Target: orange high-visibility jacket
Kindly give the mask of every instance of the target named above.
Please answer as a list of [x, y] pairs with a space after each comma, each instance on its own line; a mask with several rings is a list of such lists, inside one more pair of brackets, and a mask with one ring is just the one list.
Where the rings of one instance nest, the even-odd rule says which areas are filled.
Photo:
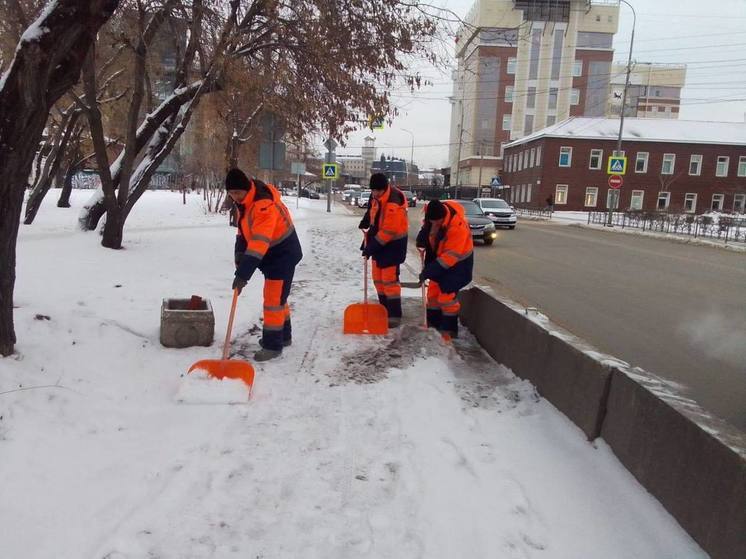
[[282, 201], [279, 191], [273, 186], [253, 178], [251, 188], [242, 202], [237, 204], [239, 213], [238, 230], [235, 247], [235, 255], [238, 266], [236, 275], [248, 281], [257, 267], [270, 278], [293, 268], [302, 258], [301, 247], [289, 211]]
[[403, 263], [406, 258], [408, 232], [407, 201], [402, 192], [397, 188], [389, 186], [380, 199], [370, 198], [368, 210], [360, 226], [368, 225], [367, 246], [367, 251], [380, 267], [387, 267]]
[[431, 225], [430, 221], [425, 221], [418, 237], [418, 246], [426, 247], [426, 265], [423, 273], [424, 277], [438, 282], [442, 291], [446, 293], [457, 291], [467, 285], [472, 279], [473, 261], [473, 243], [470, 229], [463, 206], [456, 202], [448, 200], [443, 202], [446, 208], [446, 215], [440, 228], [436, 231], [431, 231]]

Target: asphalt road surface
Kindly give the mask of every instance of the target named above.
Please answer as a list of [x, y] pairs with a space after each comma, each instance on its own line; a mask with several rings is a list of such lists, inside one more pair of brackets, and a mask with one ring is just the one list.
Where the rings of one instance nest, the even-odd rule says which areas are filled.
[[[492, 247], [477, 246], [475, 252], [475, 278], [525, 306], [536, 307], [555, 322], [603, 351], [686, 387], [685, 393], [717, 416], [746, 431], [746, 254], [652, 238], [579, 228], [557, 223], [520, 221], [515, 230], [499, 230], [499, 237]], [[422, 211], [410, 209], [411, 240], [419, 228]]]

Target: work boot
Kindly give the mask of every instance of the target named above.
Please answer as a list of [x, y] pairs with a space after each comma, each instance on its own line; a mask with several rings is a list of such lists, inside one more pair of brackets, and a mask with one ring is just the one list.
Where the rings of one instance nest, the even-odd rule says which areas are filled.
[[262, 362], [270, 360], [275, 358], [281, 356], [283, 350], [275, 350], [263, 348], [254, 353], [254, 360], [258, 362]]
[[400, 326], [401, 324], [401, 317], [388, 316], [388, 327], [391, 328], [396, 328]]
[[[289, 339], [283, 339], [282, 343], [283, 347], [287, 347], [292, 345], [292, 338], [287, 338]], [[262, 339], [260, 339], [259, 342], [260, 347], [265, 348], [264, 343]]]

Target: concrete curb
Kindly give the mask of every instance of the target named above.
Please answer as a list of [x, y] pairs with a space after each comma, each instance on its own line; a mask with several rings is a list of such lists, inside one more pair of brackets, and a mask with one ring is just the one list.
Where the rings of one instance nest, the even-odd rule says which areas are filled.
[[543, 315], [476, 287], [460, 292], [462, 322], [496, 361], [510, 368], [517, 376], [530, 380], [541, 394], [569, 418], [592, 440], [600, 436], [607, 442], [620, 461], [714, 559], [740, 559], [746, 556], [746, 436], [738, 430], [709, 414], [695, 402], [678, 393], [676, 387], [652, 374], [598, 351], [582, 340], [554, 325]]

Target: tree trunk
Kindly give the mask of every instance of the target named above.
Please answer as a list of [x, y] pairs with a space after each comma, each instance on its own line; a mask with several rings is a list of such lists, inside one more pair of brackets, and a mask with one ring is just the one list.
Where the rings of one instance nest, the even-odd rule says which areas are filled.
[[122, 210], [110, 211], [107, 214], [101, 245], [106, 248], [117, 249], [117, 250], [122, 248], [123, 230], [125, 219], [124, 213]]
[[78, 81], [82, 62], [100, 27], [106, 22], [118, 5], [119, 0], [57, 0], [39, 18], [30, 29], [31, 33], [18, 44], [13, 61], [3, 77], [3, 85], [0, 89], [0, 354], [7, 356], [13, 352], [16, 341], [13, 322], [13, 295], [15, 280], [16, 242], [24, 192], [28, 178], [50, 108], [64, 93]]
[[71, 208], [70, 199], [73, 183], [73, 178], [77, 170], [76, 166], [74, 161], [71, 161], [68, 166], [66, 171], [62, 188], [59, 199], [57, 203], [57, 207], [64, 208]]

